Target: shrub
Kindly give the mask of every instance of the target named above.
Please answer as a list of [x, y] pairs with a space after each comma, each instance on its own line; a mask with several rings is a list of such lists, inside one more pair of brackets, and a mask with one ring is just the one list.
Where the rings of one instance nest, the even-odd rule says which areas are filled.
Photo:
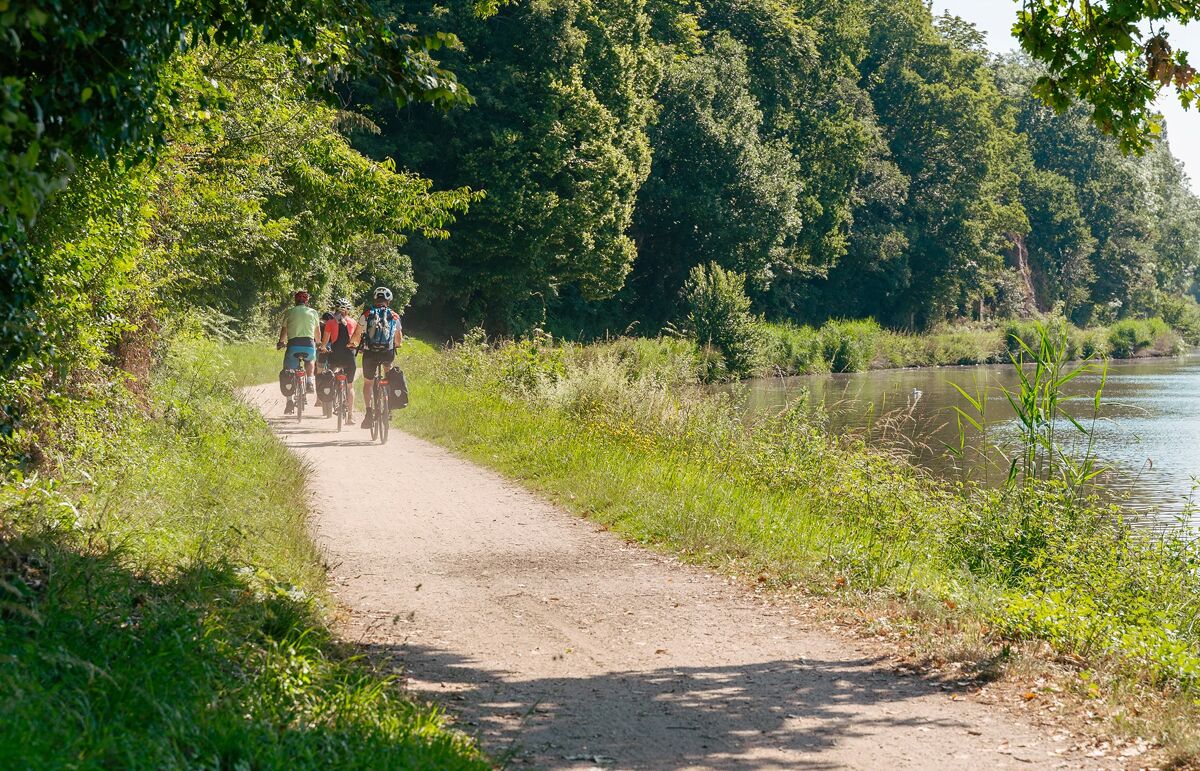
[[1104, 358], [1110, 355], [1107, 331], [1103, 329], [1089, 329], [1080, 331], [1077, 337], [1076, 345], [1080, 356], [1084, 358]]
[[759, 323], [750, 312], [750, 301], [745, 292], [745, 275], [723, 269], [715, 263], [695, 266], [690, 273], [686, 286], [687, 326], [701, 349], [710, 347], [720, 354], [722, 367], [720, 372], [705, 373], [717, 379], [748, 376], [753, 372], [760, 358], [762, 332]]
[[820, 329], [821, 355], [833, 372], [856, 372], [868, 369], [875, 358], [877, 342], [882, 332], [878, 324], [872, 319], [853, 321], [829, 321]]
[[806, 374], [827, 371], [828, 365], [821, 355], [821, 343], [819, 331], [811, 327], [786, 324], [763, 324], [763, 354], [766, 364], [780, 374]]
[[1168, 296], [1159, 301], [1159, 313], [1163, 321], [1179, 333], [1185, 343], [1193, 346], [1200, 345], [1200, 305], [1191, 297], [1180, 297]]
[[1152, 355], [1174, 355], [1182, 352], [1182, 343], [1177, 333], [1162, 319], [1126, 319], [1115, 323], [1109, 328], [1108, 339], [1111, 355], [1117, 358], [1131, 358], [1145, 353]]

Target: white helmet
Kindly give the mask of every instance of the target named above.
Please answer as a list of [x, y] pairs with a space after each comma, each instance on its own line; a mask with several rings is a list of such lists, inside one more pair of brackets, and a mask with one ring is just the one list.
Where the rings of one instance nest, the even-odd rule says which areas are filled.
[[378, 299], [382, 298], [389, 302], [394, 298], [391, 290], [385, 287], [377, 287], [373, 292], [373, 299]]

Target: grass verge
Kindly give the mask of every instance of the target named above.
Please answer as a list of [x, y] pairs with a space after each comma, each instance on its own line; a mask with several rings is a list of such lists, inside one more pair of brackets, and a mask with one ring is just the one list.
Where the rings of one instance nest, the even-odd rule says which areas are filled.
[[[303, 467], [274, 438], [260, 417], [239, 401], [231, 385], [238, 379], [211, 344], [189, 339], [175, 346], [157, 371], [142, 410], [119, 406], [124, 400], [108, 398], [85, 410], [57, 406], [58, 419], [79, 421], [54, 435], [77, 440], [55, 444], [54, 475], [9, 472], [0, 492], [0, 768], [488, 768], [488, 764], [471, 742], [447, 727], [436, 709], [407, 702], [391, 680], [378, 676], [336, 644], [323, 621], [324, 575], [307, 531]], [[248, 380], [257, 377], [247, 363], [267, 361], [258, 347], [245, 347], [227, 360]]]

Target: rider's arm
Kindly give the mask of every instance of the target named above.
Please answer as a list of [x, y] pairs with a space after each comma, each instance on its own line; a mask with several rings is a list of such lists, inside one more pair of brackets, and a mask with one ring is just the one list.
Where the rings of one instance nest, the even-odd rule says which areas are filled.
[[394, 347], [398, 348], [402, 344], [403, 340], [402, 328], [398, 318], [394, 338]]
[[351, 348], [356, 349], [358, 348], [361, 342], [364, 326], [363, 320], [360, 317], [355, 325], [355, 329], [351, 336], [350, 341]]
[[278, 344], [282, 346], [286, 345], [287, 339], [286, 333], [287, 327], [286, 317], [280, 329], [280, 334]]

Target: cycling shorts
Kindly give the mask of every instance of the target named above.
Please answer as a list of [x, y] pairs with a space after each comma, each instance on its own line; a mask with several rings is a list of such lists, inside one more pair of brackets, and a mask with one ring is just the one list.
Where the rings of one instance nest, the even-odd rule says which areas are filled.
[[348, 382], [354, 382], [356, 376], [357, 366], [355, 353], [352, 349], [346, 348], [334, 348], [328, 354], [327, 366], [332, 369], [338, 367], [342, 368], [345, 372]]
[[362, 368], [366, 379], [373, 379], [377, 367], [382, 366], [387, 367], [394, 363], [396, 353], [395, 349], [374, 351], [368, 349], [363, 352]]
[[285, 352], [283, 363], [283, 369], [295, 369], [299, 367], [299, 361], [295, 354], [300, 353], [307, 355], [306, 362], [315, 362], [317, 357], [315, 344], [312, 338], [290, 338], [288, 342]]

